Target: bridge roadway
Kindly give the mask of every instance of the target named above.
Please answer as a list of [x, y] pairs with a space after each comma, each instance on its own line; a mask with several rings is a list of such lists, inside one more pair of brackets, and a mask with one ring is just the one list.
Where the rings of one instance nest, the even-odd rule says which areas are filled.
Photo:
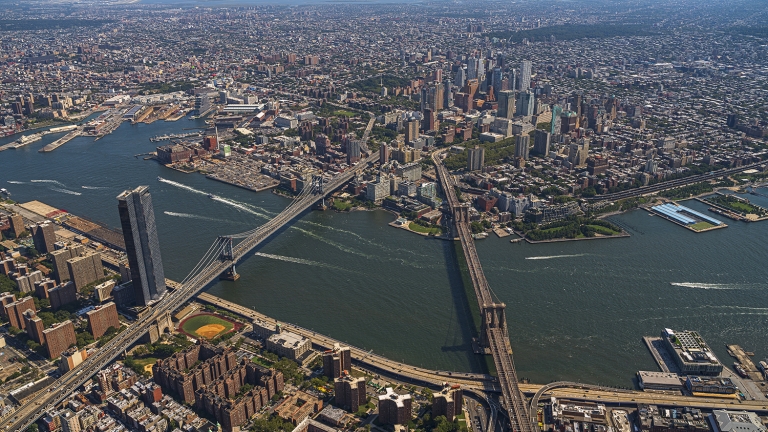
[[[432, 153], [432, 158], [450, 208], [454, 217], [454, 225], [457, 231], [468, 265], [468, 269], [479, 305], [481, 316], [484, 327], [481, 331], [486, 333], [487, 345], [493, 357], [499, 380], [505, 408], [508, 412], [513, 432], [533, 432], [537, 429], [530, 417], [527, 405], [519, 387], [507, 331], [505, 319], [496, 318], [496, 325], [490, 325], [487, 307], [495, 304], [487, 281], [484, 275], [475, 247], [469, 226], [468, 218], [459, 214], [457, 210], [461, 205], [456, 195], [453, 178], [443, 164], [440, 155], [444, 150]], [[499, 313], [494, 310], [494, 314]]]
[[[753, 411], [768, 411], [768, 401], [742, 401], [713, 397], [699, 397], [628, 390], [574, 382], [560, 381], [544, 385], [538, 384], [519, 384], [520, 392], [532, 396], [530, 414], [531, 418], [535, 419], [538, 404], [545, 395], [576, 400], [592, 401], [615, 405], [633, 405], [639, 403], [666, 406], [687, 406], [705, 409], [741, 409]], [[479, 393], [499, 393], [498, 380], [494, 377], [484, 374], [431, 370], [395, 361], [362, 348], [350, 346], [353, 360], [357, 364], [371, 371], [403, 381], [424, 385], [440, 386], [444, 382], [461, 384], [463, 388]], [[199, 293], [196, 299], [251, 319], [259, 319], [269, 322], [275, 319], [243, 306], [225, 300], [207, 293]], [[330, 348], [335, 344], [349, 346], [344, 342], [291, 323], [281, 322], [283, 328], [310, 339], [315, 347], [322, 349]]]
[[648, 186], [602, 195], [586, 198], [586, 200], [591, 202], [606, 201], [612, 201], [655, 193], [666, 190], [684, 186], [730, 175], [756, 168], [761, 165], [765, 165], [765, 161], [736, 168], [730, 168], [699, 175], [678, 179], [663, 182]]
[[[353, 167], [335, 177], [323, 186], [323, 195], [314, 192], [292, 203], [280, 214], [257, 229], [234, 247], [233, 259], [226, 259], [220, 256], [183, 284], [181, 288], [168, 293], [157, 303], [151, 307], [151, 311], [140, 318], [85, 361], [76, 369], [65, 374], [50, 386], [48, 391], [33, 397], [0, 421], [0, 430], [20, 431], [25, 429], [44, 413], [47, 408], [60, 402], [112, 361], [125, 349], [138, 341], [147, 331], [150, 325], [166, 312], [174, 310], [187, 301], [204, 287], [215, 280], [251, 251], [255, 247], [275, 233], [286, 224], [316, 203], [327, 194], [340, 187], [370, 163], [378, 159], [378, 154], [373, 154]], [[373, 123], [372, 118], [364, 137], [365, 140]]]

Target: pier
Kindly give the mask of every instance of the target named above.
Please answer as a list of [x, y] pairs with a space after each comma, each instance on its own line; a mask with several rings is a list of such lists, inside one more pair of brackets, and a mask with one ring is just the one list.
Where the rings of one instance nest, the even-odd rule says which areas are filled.
[[153, 142], [165, 141], [175, 139], [195, 137], [199, 137], [202, 136], [202, 132], [191, 132], [189, 133], [185, 133], [171, 134], [155, 136], [150, 138], [150, 141]]
[[80, 135], [81, 129], [78, 127], [63, 137], [45, 146], [38, 151], [42, 153], [51, 152], [55, 150]]

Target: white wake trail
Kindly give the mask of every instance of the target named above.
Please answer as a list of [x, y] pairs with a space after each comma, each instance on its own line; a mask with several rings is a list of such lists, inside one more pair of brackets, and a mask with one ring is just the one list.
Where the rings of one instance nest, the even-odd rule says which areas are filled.
[[543, 256], [525, 257], [526, 260], [540, 260], [555, 259], [562, 258], [579, 257], [587, 255], [585, 254], [571, 254], [569, 255], [561, 255]]

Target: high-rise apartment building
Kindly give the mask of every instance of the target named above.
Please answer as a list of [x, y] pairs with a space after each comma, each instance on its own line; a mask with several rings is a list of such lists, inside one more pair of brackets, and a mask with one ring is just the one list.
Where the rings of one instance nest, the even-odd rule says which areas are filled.
[[97, 339], [104, 335], [110, 327], [117, 329], [120, 327], [120, 322], [118, 317], [117, 310], [115, 303], [111, 302], [97, 306], [86, 314], [86, 318], [88, 323], [88, 329], [95, 339]]
[[31, 339], [40, 344], [42, 344], [45, 342], [43, 333], [44, 329], [44, 325], [42, 319], [40, 319], [34, 311], [30, 309], [28, 309], [22, 313], [23, 320], [25, 321], [25, 325], [27, 333]]
[[330, 379], [334, 379], [342, 376], [344, 371], [351, 371], [351, 351], [349, 347], [341, 347], [340, 345], [336, 344], [333, 349], [323, 352], [323, 374]]
[[50, 252], [55, 278], [59, 283], [72, 279], [68, 269], [67, 260], [71, 259], [71, 258], [80, 256], [85, 251], [85, 247], [81, 245], [74, 245], [66, 248], [57, 250]]
[[350, 164], [360, 161], [362, 152], [361, 154], [362, 148], [361, 141], [355, 139], [351, 139], [347, 144], [347, 150], [346, 154], [347, 158], [347, 163]]
[[467, 161], [468, 163], [468, 171], [475, 171], [482, 170], [484, 163], [484, 155], [485, 149], [476, 145], [474, 149], [467, 149], [468, 155]]
[[5, 305], [5, 313], [9, 319], [10, 325], [18, 329], [26, 329], [26, 324], [22, 316], [22, 315], [26, 310], [31, 309], [32, 311], [36, 311], [34, 301], [32, 297], [27, 296], [12, 303]]
[[407, 424], [412, 418], [412, 400], [410, 394], [401, 395], [394, 392], [392, 388], [388, 387], [385, 394], [378, 396], [379, 400], [379, 415], [378, 419], [380, 423], [394, 425]]
[[84, 255], [67, 259], [67, 266], [71, 281], [73, 281], [77, 290], [81, 290], [87, 285], [91, 283], [104, 278], [104, 271], [101, 259], [101, 254], [97, 252], [87, 252]]
[[418, 119], [409, 119], [406, 125], [405, 136], [405, 142], [410, 143], [416, 140], [419, 136], [419, 123]]
[[117, 196], [122, 229], [131, 273], [135, 301], [141, 305], [148, 305], [151, 301], [159, 299], [166, 292], [166, 286], [152, 202], [148, 186], [141, 186], [133, 190], [128, 190]]
[[463, 392], [459, 385], [451, 385], [445, 384], [443, 388], [440, 392], [433, 395], [432, 414], [433, 418], [440, 416], [445, 416], [448, 421], [452, 422], [456, 416], [462, 414], [463, 398]]
[[36, 225], [33, 229], [33, 240], [35, 248], [39, 253], [44, 254], [54, 251], [54, 243], [56, 243], [55, 228], [55, 224], [48, 222], [47, 222]]
[[337, 405], [351, 412], [356, 412], [359, 407], [366, 404], [366, 385], [365, 378], [361, 377], [353, 377], [345, 372], [342, 376], [334, 379], [335, 399]]
[[11, 228], [13, 232], [15, 238], [18, 238], [21, 233], [25, 231], [22, 215], [15, 213], [10, 216], [10, 220]]
[[59, 310], [62, 306], [73, 303], [78, 299], [76, 297], [77, 289], [74, 282], [68, 281], [48, 290], [49, 297], [51, 308], [54, 310]]
[[73, 323], [68, 320], [60, 323], [54, 324], [49, 328], [43, 331], [49, 358], [53, 359], [58, 357], [72, 345], [77, 343]]

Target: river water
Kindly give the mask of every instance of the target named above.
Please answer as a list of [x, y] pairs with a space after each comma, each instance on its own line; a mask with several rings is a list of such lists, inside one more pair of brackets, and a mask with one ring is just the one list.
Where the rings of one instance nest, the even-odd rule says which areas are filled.
[[[768, 269], [765, 265], [768, 222], [750, 224], [723, 219], [730, 227], [698, 234], [639, 210], [611, 218], [631, 232], [630, 238], [530, 245], [513, 243], [493, 236], [476, 244], [488, 280], [497, 297], [507, 304], [507, 318], [519, 376], [538, 382], [564, 379], [630, 387], [636, 370], [657, 370], [640, 337], [658, 334], [664, 327], [698, 330], [726, 365], [732, 362], [725, 350], [725, 343], [736, 343], [764, 358], [768, 353], [763, 332], [768, 325]], [[209, 292], [288, 322], [292, 322], [400, 361], [435, 369], [481, 371], [483, 362], [470, 351], [470, 317], [452, 243], [424, 238], [386, 225], [394, 216], [383, 211], [344, 213], [308, 212], [237, 266], [242, 278], [236, 282], [219, 282], [209, 288]], [[174, 123], [124, 124], [114, 133], [98, 141], [81, 136], [47, 155], [36, 151], [61, 135], [51, 135], [25, 148], [0, 152], [0, 183], [20, 202], [35, 200], [119, 227], [116, 195], [126, 189], [148, 184], [152, 192], [166, 276], [181, 281], [217, 236], [241, 232], [260, 225], [287, 205], [288, 200], [268, 192], [256, 193], [190, 174], [179, 173], [133, 155], [155, 150], [148, 137], [204, 124], [184, 119]], [[749, 199], [768, 207], [768, 199], [749, 195]], [[706, 207], [690, 200], [686, 205], [706, 213]]]

